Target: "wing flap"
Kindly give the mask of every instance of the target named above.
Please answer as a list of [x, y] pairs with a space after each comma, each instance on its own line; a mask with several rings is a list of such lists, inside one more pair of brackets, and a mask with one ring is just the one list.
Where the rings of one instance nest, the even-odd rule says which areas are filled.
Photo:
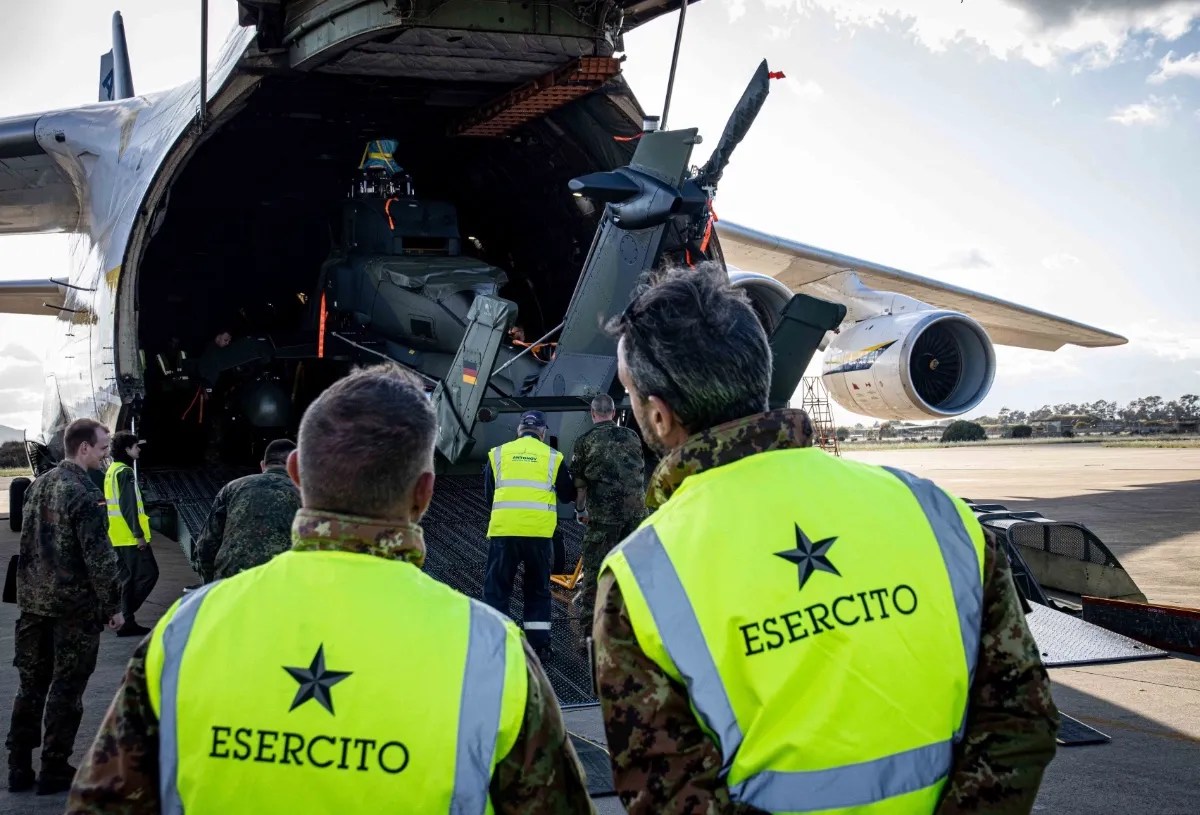
[[889, 267], [792, 241], [721, 220], [717, 227], [722, 253], [728, 265], [774, 277], [792, 289], [820, 296], [814, 289], [825, 288], [820, 284], [845, 273], [855, 273], [863, 284], [875, 289], [906, 295], [935, 307], [959, 311], [977, 320], [986, 329], [996, 344], [1053, 351], [1068, 343], [1090, 348], [1125, 344], [1128, 340], [1120, 335], [983, 294]]
[[49, 280], [26, 280], [0, 281], [0, 313], [15, 314], [24, 314], [40, 316], [57, 316], [57, 309], [64, 305], [64, 296], [62, 287]]
[[78, 226], [80, 212], [78, 197], [73, 183], [51, 156], [44, 151], [37, 139], [37, 123], [44, 113], [0, 120], [0, 235], [72, 231]]

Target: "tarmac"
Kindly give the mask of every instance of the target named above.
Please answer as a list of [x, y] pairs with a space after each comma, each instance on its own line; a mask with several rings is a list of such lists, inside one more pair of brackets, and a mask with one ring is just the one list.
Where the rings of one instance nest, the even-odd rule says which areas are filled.
[[[964, 497], [1038, 511], [1049, 518], [1081, 522], [1094, 531], [1115, 553], [1151, 601], [1200, 607], [1200, 450], [1102, 448], [1098, 445], [1076, 444], [855, 452], [850, 445], [842, 451], [847, 458], [895, 466], [932, 479]], [[1109, 744], [1060, 747], [1044, 778], [1034, 811], [1070, 815], [1101, 812], [1154, 813], [1158, 815], [1190, 815], [1200, 810], [1200, 659], [1172, 654], [1170, 658], [1049, 669], [1059, 710], [1111, 736]], [[88, 748], [137, 641], [104, 633], [97, 669], [89, 684], [73, 763]], [[159, 582], [137, 619], [151, 625], [179, 595], [182, 587], [197, 582], [176, 543], [156, 535], [153, 541], [161, 572]], [[10, 795], [0, 786], [0, 815], [62, 812], [66, 796]], [[568, 729], [583, 738], [603, 745], [605, 734], [597, 707], [564, 710]], [[0, 662], [10, 667], [16, 606], [0, 603]], [[17, 682], [15, 668], [1, 667], [0, 695], [7, 718]], [[17, 539], [5, 519], [0, 526], [0, 565], [17, 549]], [[597, 811], [603, 815], [625, 812], [616, 796], [596, 798]], [[0, 494], [7, 493], [7, 479], [0, 479]]]

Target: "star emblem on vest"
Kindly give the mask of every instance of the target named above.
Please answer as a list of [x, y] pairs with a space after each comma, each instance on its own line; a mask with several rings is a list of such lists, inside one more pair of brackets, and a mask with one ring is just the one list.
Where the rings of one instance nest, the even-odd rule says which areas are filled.
[[326, 668], [322, 644], [320, 644], [308, 669], [284, 666], [284, 670], [300, 684], [289, 711], [293, 710], [313, 698], [330, 713], [334, 713], [331, 691], [332, 686], [350, 676], [353, 672], [335, 671]]
[[774, 554], [797, 565], [799, 574], [799, 589], [803, 589], [809, 578], [817, 571], [827, 572], [841, 577], [840, 573], [828, 558], [829, 549], [837, 539], [836, 536], [823, 539], [815, 543], [796, 524], [796, 549], [779, 552]]

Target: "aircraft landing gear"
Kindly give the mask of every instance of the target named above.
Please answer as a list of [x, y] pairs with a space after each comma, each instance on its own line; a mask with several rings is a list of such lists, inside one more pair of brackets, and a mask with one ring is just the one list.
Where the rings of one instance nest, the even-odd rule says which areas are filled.
[[26, 477], [17, 477], [12, 480], [9, 490], [9, 515], [10, 529], [14, 532], [20, 532], [22, 528], [22, 514], [25, 494], [32, 481]]

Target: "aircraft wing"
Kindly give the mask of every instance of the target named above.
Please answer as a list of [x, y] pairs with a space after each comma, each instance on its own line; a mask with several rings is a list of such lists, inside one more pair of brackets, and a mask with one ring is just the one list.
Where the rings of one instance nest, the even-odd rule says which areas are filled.
[[[854, 272], [864, 285], [874, 289], [906, 295], [935, 307], [959, 311], [979, 321], [996, 344], [1053, 351], [1068, 343], [1090, 348], [1127, 344], [1123, 336], [983, 294], [892, 268], [785, 239], [722, 220], [716, 226], [723, 256], [728, 265], [776, 278], [795, 292], [817, 287], [820, 282], [845, 272]], [[816, 296], [822, 296], [814, 291], [805, 291]]]
[[[44, 114], [0, 119], [0, 235], [71, 231], [79, 223], [80, 209], [76, 188], [71, 180], [40, 144], [37, 124]], [[42, 134], [46, 138], [54, 138], [54, 134]]]
[[63, 306], [64, 298], [62, 287], [47, 278], [38, 280], [22, 280], [0, 281], [0, 313], [17, 314], [27, 314], [41, 316], [57, 316], [56, 308]]

